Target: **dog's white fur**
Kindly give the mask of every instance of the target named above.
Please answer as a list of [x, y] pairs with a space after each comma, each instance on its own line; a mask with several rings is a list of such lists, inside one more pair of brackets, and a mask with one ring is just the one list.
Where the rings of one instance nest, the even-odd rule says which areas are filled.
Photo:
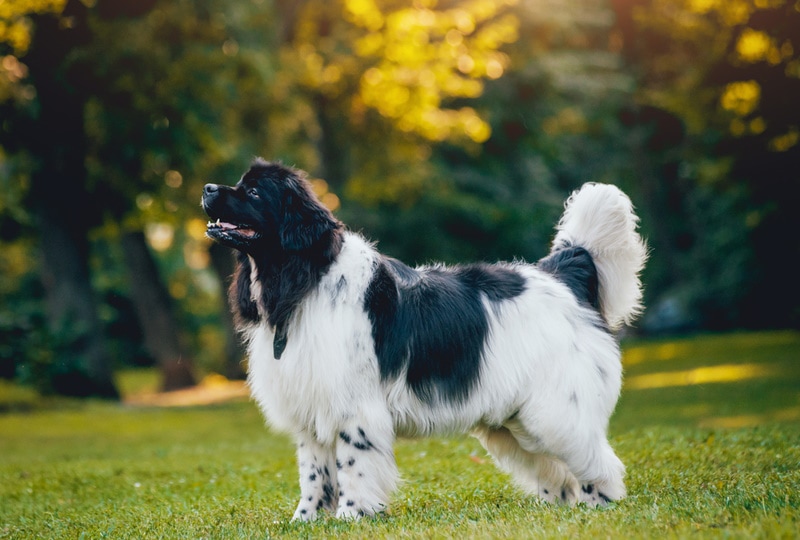
[[[354, 232], [345, 232], [341, 251], [315, 290], [300, 303], [288, 326], [291, 337], [279, 361], [273, 355], [273, 331], [265, 319], [242, 329], [249, 344], [249, 384], [252, 394], [271, 425], [296, 439], [302, 497], [293, 518], [313, 520], [323, 508], [343, 518], [371, 515], [386, 508], [399, 479], [392, 448], [396, 436], [468, 432], [477, 437], [501, 469], [506, 470], [520, 487], [549, 501], [596, 504], [625, 497], [624, 467], [606, 440], [607, 425], [620, 393], [622, 371], [618, 344], [605, 325], [613, 329], [631, 321], [641, 310], [641, 286], [638, 275], [646, 259], [646, 247], [636, 231], [638, 219], [627, 196], [610, 185], [588, 184], [569, 198], [552, 248], [569, 244], [583, 247], [591, 253], [599, 276], [600, 313], [579, 302], [567, 286], [534, 265], [515, 263], [505, 265], [526, 278], [526, 290], [519, 296], [491, 304], [483, 298], [490, 326], [477, 384], [465, 400], [435, 399], [426, 403], [407, 387], [404, 376], [382, 383], [369, 317], [364, 308], [365, 294], [380, 256], [373, 245]], [[253, 301], [260, 302], [262, 297], [251, 259]]]

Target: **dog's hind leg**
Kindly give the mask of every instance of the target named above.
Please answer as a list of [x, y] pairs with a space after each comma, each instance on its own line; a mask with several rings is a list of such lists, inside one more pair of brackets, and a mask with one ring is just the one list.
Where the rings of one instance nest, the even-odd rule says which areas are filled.
[[536, 453], [540, 452], [556, 458], [568, 468], [577, 480], [581, 488], [578, 493], [579, 501], [591, 506], [604, 505], [608, 502], [624, 498], [626, 494], [624, 481], [625, 467], [616, 455], [605, 437], [605, 431], [596, 426], [571, 424], [569, 416], [563, 416], [557, 419], [542, 414], [537, 418], [530, 418], [531, 423], [527, 424], [521, 421], [523, 415], [505, 424], [509, 432], [525, 451]]
[[609, 502], [622, 499], [626, 496], [626, 488], [624, 482], [625, 467], [621, 461], [616, 455], [607, 440], [603, 437], [599, 437], [594, 444], [590, 444], [581, 451], [577, 459], [572, 460], [572, 466], [582, 486], [581, 495], [581, 501], [591, 506], [604, 505]]
[[301, 497], [292, 520], [309, 521], [315, 519], [321, 510], [335, 511], [338, 500], [337, 495], [338, 491], [337, 474], [335, 463], [335, 448], [323, 445], [311, 437], [298, 436], [297, 441], [297, 455], [301, 493]]
[[515, 483], [527, 493], [538, 496], [547, 502], [572, 505], [580, 500], [581, 489], [577, 480], [566, 465], [561, 461], [541, 452], [530, 452], [524, 448], [507, 427], [491, 428], [482, 425], [472, 433], [492, 456], [495, 462], [500, 469], [510, 474]]
[[390, 415], [382, 406], [376, 405], [370, 408], [364, 407], [370, 412], [355, 415], [343, 424], [336, 447], [336, 461], [339, 484], [337, 518], [355, 518], [374, 515], [387, 509], [390, 497], [397, 484], [398, 473], [393, 451], [394, 431]]

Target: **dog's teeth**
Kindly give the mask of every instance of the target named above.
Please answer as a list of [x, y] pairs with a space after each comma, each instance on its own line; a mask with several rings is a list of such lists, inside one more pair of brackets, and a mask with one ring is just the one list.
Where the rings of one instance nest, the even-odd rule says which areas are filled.
[[220, 219], [219, 217], [216, 221], [216, 225], [219, 226], [220, 226]]

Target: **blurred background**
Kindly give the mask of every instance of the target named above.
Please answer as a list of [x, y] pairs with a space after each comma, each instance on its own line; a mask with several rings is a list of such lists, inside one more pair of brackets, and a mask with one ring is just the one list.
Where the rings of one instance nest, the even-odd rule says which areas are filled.
[[566, 195], [585, 181], [614, 182], [632, 197], [653, 253], [645, 274], [647, 313], [625, 336], [653, 336], [750, 329], [800, 328], [800, 240], [800, 0], [95, 0], [0, 0], [0, 377], [47, 394], [120, 398], [115, 372], [133, 367], [156, 366], [162, 390], [188, 388], [209, 372], [241, 379], [243, 358], [224, 299], [233, 257], [204, 238], [206, 218], [199, 205], [203, 183], [235, 183], [256, 155], [308, 170], [318, 196], [350, 227], [379, 242], [380, 250], [409, 262], [523, 259], [534, 261], [546, 253]]

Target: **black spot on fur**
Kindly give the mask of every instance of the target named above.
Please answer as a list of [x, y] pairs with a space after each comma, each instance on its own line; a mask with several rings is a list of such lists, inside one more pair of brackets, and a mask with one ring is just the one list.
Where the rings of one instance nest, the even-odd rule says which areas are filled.
[[342, 431], [339, 434], [339, 436], [344, 443], [346, 444], [350, 444], [352, 440], [350, 436], [346, 433], [346, 432]]
[[437, 267], [415, 270], [392, 258], [385, 258], [378, 264], [366, 293], [364, 305], [370, 319], [382, 381], [395, 378], [405, 371], [408, 385], [419, 398], [431, 402], [437, 395], [455, 401], [465, 401], [476, 382], [481, 368], [481, 360], [489, 326], [483, 303], [484, 297], [494, 303], [514, 298], [525, 290], [525, 279], [511, 268], [480, 264], [449, 268]]
[[323, 498], [325, 506], [330, 506], [334, 498], [334, 491], [333, 487], [330, 483], [326, 482], [323, 486]]
[[273, 355], [276, 360], [280, 359], [286, 347], [288, 340], [287, 333], [285, 327], [276, 327], [273, 342]]
[[341, 292], [345, 287], [347, 285], [347, 281], [344, 275], [342, 275], [337, 282], [335, 287], [334, 296], [333, 294], [334, 300], [338, 297]]
[[605, 380], [607, 377], [607, 373], [605, 369], [598, 364], [597, 363], [596, 368], [598, 373], [601, 378], [601, 379]]
[[349, 507], [351, 507], [355, 505], [355, 502], [352, 500], [348, 500], [346, 504]]
[[551, 274], [568, 287], [579, 301], [590, 306], [599, 311], [599, 284], [596, 267], [591, 256], [587, 250], [581, 247], [567, 245], [557, 250], [541, 260], [537, 263], [538, 268]]
[[594, 487], [592, 484], [589, 484], [581, 487], [584, 493], [588, 494], [592, 494]]
[[352, 457], [348, 460], [347, 465], [351, 467], [355, 464], [356, 459]]
[[315, 481], [317, 477], [316, 474], [311, 474], [309, 477], [309, 481]]

